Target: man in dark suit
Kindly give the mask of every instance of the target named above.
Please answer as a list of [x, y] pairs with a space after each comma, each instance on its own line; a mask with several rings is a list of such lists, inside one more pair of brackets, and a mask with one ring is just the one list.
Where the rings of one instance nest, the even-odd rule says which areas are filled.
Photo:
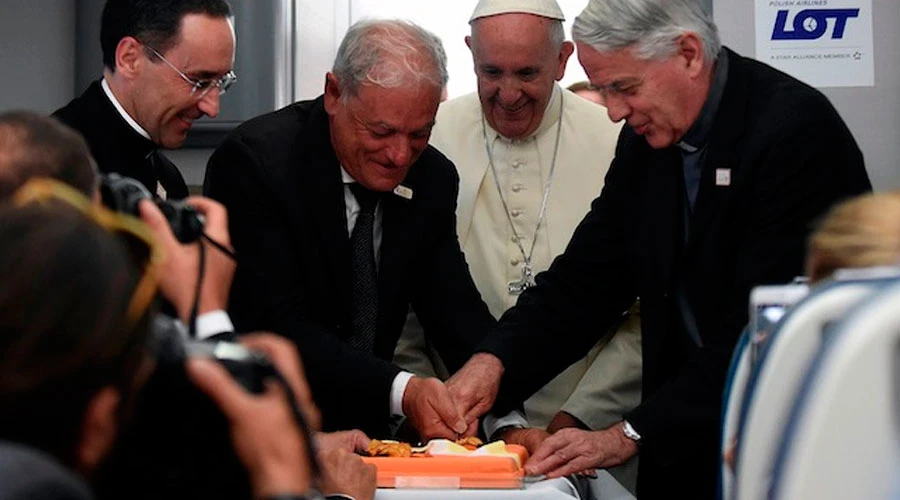
[[100, 25], [104, 68], [102, 79], [91, 84], [82, 95], [54, 113], [57, 118], [77, 130], [85, 137], [102, 173], [115, 172], [138, 180], [161, 198], [180, 199], [189, 195], [186, 183], [176, 166], [159, 152], [159, 148], [174, 149], [182, 145], [194, 120], [206, 115], [214, 117], [219, 113], [219, 96], [236, 80], [233, 71], [235, 40], [231, 8], [225, 0], [162, 0], [153, 2], [137, 0], [107, 0]]
[[568, 248], [507, 313], [471, 361], [447, 383], [469, 420], [490, 408], [502, 412], [525, 398], [586, 351], [597, 340], [591, 334], [613, 324], [623, 309], [639, 296], [642, 304], [643, 402], [620, 422], [602, 431], [562, 430], [544, 441], [525, 469], [529, 473], [556, 476], [590, 468], [614, 466], [639, 453], [638, 497], [655, 499], [678, 491], [695, 498], [711, 498], [714, 494], [721, 395], [730, 355], [747, 317], [749, 290], [756, 285], [787, 282], [803, 272], [805, 242], [812, 221], [836, 201], [871, 189], [861, 152], [841, 118], [820, 92], [780, 72], [721, 47], [714, 23], [695, 0], [592, 0], [575, 22], [573, 31], [580, 61], [594, 85], [601, 90], [612, 121], [627, 120], [604, 189], [573, 236]]
[[467, 429], [444, 385], [438, 379], [413, 377], [389, 362], [411, 304], [426, 332], [449, 365], [460, 367], [494, 321], [473, 284], [456, 237], [454, 213], [459, 179], [452, 163], [427, 144], [446, 77], [446, 57], [438, 38], [413, 24], [396, 21], [372, 21], [352, 25], [339, 48], [333, 71], [326, 75], [325, 95], [260, 117], [240, 126], [211, 157], [204, 185], [205, 193], [229, 208], [231, 236], [239, 261], [229, 311], [239, 330], [268, 329], [291, 338], [298, 344], [326, 430], [360, 428], [374, 436], [385, 436], [393, 417], [404, 416], [423, 437], [454, 437]]

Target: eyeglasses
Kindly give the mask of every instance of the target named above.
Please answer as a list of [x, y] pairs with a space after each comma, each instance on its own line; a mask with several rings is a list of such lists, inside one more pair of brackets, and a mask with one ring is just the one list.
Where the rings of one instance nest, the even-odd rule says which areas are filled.
[[127, 246], [132, 257], [136, 260], [139, 267], [143, 267], [141, 277], [132, 294], [126, 314], [128, 328], [133, 327], [147, 311], [156, 293], [158, 281], [159, 269], [165, 258], [162, 248], [155, 241], [148, 227], [140, 220], [132, 216], [112, 211], [94, 203], [80, 192], [68, 185], [49, 178], [36, 178], [28, 182], [16, 192], [13, 202], [17, 207], [33, 203], [41, 203], [45, 204], [55, 201], [60, 201], [76, 209], [95, 223], [109, 232], [119, 236], [124, 236], [123, 241]]
[[610, 84], [602, 85], [592, 84], [595, 90], [599, 91], [601, 95], [605, 100], [608, 96], [620, 96], [627, 97], [634, 96], [643, 84], [645, 82], [641, 79], [629, 79], [622, 81], [616, 81]]
[[159, 52], [151, 46], [144, 44], [144, 46], [173, 70], [186, 82], [191, 86], [191, 94], [198, 100], [203, 98], [214, 88], [218, 89], [218, 94], [222, 95], [236, 82], [237, 77], [234, 71], [230, 71], [218, 79], [204, 80], [195, 80], [189, 77], [170, 62]]

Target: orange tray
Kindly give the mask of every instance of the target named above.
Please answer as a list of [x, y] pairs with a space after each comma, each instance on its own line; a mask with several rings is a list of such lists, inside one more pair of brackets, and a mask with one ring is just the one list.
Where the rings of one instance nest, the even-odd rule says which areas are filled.
[[[522, 487], [523, 471], [512, 457], [504, 456], [477, 455], [473, 456], [415, 456], [407, 458], [363, 457], [364, 462], [377, 465], [377, 487], [382, 488], [431, 488], [452, 489], [463, 488], [514, 489]], [[507, 445], [507, 451], [518, 454], [522, 465], [527, 461], [528, 453], [524, 447], [516, 445]]]

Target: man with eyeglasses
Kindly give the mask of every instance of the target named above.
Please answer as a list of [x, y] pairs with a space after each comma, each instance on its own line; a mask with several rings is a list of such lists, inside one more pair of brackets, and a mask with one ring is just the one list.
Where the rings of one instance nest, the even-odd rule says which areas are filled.
[[189, 194], [183, 177], [175, 165], [160, 153], [159, 149], [174, 149], [182, 145], [193, 122], [204, 115], [214, 117], [219, 114], [219, 97], [237, 80], [233, 71], [235, 40], [232, 11], [226, 0], [108, 0], [103, 11], [101, 26], [101, 43], [104, 67], [102, 79], [91, 84], [82, 95], [54, 113], [56, 117], [83, 134], [102, 173], [114, 172], [139, 180], [151, 192], [164, 199], [183, 199]]
[[668, 498], [675, 492], [693, 498], [715, 497], [721, 396], [732, 350], [747, 319], [749, 290], [758, 284], [785, 283], [803, 272], [804, 246], [812, 221], [836, 201], [871, 189], [860, 149], [838, 113], [819, 91], [779, 71], [722, 47], [714, 22], [697, 0], [591, 0], [572, 25], [579, 60], [594, 86], [601, 90], [611, 120], [626, 121], [603, 190], [564, 251], [504, 316], [473, 358], [447, 383], [466, 415], [477, 415], [491, 407], [501, 413], [520, 402], [589, 349], [604, 326], [612, 325], [636, 295], [641, 301], [643, 376], [642, 404], [603, 430], [564, 429], [547, 438], [525, 466], [526, 474], [554, 477], [592, 468], [607, 468], [639, 455], [637, 497]]

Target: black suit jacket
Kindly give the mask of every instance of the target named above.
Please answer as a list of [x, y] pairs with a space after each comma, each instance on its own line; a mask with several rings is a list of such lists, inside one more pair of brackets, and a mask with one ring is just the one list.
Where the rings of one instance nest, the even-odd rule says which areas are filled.
[[[538, 286], [522, 295], [516, 307], [508, 311], [480, 349], [497, 355], [507, 367], [495, 410], [502, 412], [527, 397], [595, 344], [595, 331], [606, 331], [637, 296], [641, 299], [643, 366], [643, 403], [625, 417], [642, 436], [637, 493], [642, 498], [653, 498], [681, 490], [695, 499], [714, 496], [721, 395], [730, 355], [748, 315], [749, 290], [755, 285], [784, 283], [803, 273], [805, 242], [813, 221], [837, 200], [871, 190], [860, 150], [840, 117], [820, 92], [774, 69], [729, 51], [728, 78], [720, 106], [714, 121], [687, 242], [682, 218], [684, 189], [681, 156], [675, 147], [655, 151], [627, 125], [623, 130], [604, 188], [562, 255], [537, 280]], [[678, 311], [680, 296], [693, 312], [702, 347], [693, 342]], [[717, 172], [730, 171], [730, 182], [716, 181]]]
[[239, 257], [229, 310], [239, 330], [271, 330], [295, 340], [300, 350], [315, 399], [323, 412], [325, 429], [361, 428], [376, 436], [387, 432], [390, 385], [400, 369], [389, 362], [411, 305], [451, 369], [459, 368], [495, 323], [472, 282], [455, 233], [455, 207], [459, 178], [452, 163], [432, 147], [427, 147], [402, 183], [414, 192], [411, 200], [389, 193], [382, 199], [383, 215], [378, 279], [379, 309], [374, 355], [355, 352], [344, 341], [350, 337], [351, 258], [340, 165], [331, 144], [328, 119], [322, 99], [298, 103], [247, 122], [236, 130], [210, 158], [203, 191], [228, 207], [232, 241]]
[[94, 81], [81, 96], [74, 99], [65, 106], [54, 112], [53, 116], [82, 134], [88, 145], [101, 173], [114, 172], [140, 181], [151, 193], [156, 194], [157, 179], [166, 191], [168, 199], [182, 199], [188, 196], [188, 189], [183, 177], [175, 165], [161, 154], [155, 154], [155, 162], [151, 163], [148, 158], [159, 146], [137, 133], [121, 116], [104, 92], [99, 81]]

